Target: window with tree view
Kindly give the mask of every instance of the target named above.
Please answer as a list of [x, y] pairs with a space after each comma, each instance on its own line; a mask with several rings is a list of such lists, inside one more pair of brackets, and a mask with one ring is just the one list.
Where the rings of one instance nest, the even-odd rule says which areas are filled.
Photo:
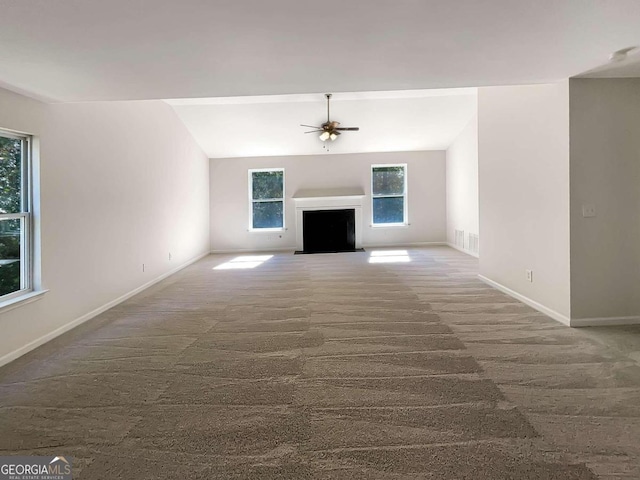
[[372, 207], [373, 225], [406, 225], [406, 165], [372, 165]]
[[282, 229], [284, 226], [284, 169], [269, 169], [265, 170], [249, 170], [249, 188], [251, 200], [251, 229]]
[[30, 230], [29, 173], [29, 138], [0, 130], [0, 301], [18, 296], [31, 288], [29, 267], [30, 235]]

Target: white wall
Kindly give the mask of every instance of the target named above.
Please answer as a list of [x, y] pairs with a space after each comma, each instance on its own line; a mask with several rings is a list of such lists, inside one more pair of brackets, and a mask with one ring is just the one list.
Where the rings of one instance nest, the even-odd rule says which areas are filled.
[[[418, 152], [376, 153], [354, 154], [240, 158], [211, 160], [211, 249], [216, 251], [287, 249], [296, 249], [295, 222], [295, 206], [292, 197], [298, 189], [360, 187], [366, 194], [363, 209], [364, 223], [363, 246], [411, 244], [426, 242], [444, 242], [446, 238], [445, 151], [425, 151]], [[377, 163], [406, 163], [408, 174], [408, 217], [410, 225], [406, 227], [371, 228], [370, 177], [371, 165]], [[249, 232], [248, 168], [274, 168], [285, 167], [285, 225], [288, 229], [281, 233]]]
[[465, 238], [464, 250], [469, 251], [468, 233], [479, 235], [478, 177], [478, 117], [476, 113], [446, 152], [446, 201], [447, 223], [447, 242], [451, 245], [455, 244], [455, 230], [464, 230]]
[[[559, 320], [567, 322], [570, 315], [569, 231], [569, 91], [568, 81], [556, 84], [479, 88], [479, 195], [481, 248], [480, 261], [480, 274], [541, 308]], [[533, 283], [527, 281], [525, 269], [533, 270]]]
[[46, 105], [0, 89], [0, 127], [38, 135], [40, 147], [40, 212], [36, 212], [41, 231], [42, 287], [50, 290], [40, 300], [0, 313], [0, 363], [6, 362], [79, 319], [209, 251], [209, 203], [208, 160], [169, 106], [160, 101], [64, 104]]
[[[572, 316], [578, 319], [640, 316], [640, 79], [576, 79], [570, 81], [571, 149], [571, 303]], [[596, 217], [583, 218], [582, 205], [595, 205]]]

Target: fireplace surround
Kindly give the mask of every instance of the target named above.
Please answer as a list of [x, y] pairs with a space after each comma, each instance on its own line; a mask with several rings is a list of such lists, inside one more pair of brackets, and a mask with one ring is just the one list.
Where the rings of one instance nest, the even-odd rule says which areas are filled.
[[[327, 215], [327, 218], [331, 218], [330, 211], [353, 211], [353, 248], [346, 251], [362, 248], [362, 213], [363, 199], [365, 195], [363, 189], [357, 188], [317, 189], [298, 190], [293, 196], [296, 207], [296, 249], [299, 251], [305, 251], [304, 232], [304, 212], [328, 212], [324, 214], [319, 214], [320, 216]], [[323, 249], [321, 245], [317, 251], [336, 251], [329, 249]]]

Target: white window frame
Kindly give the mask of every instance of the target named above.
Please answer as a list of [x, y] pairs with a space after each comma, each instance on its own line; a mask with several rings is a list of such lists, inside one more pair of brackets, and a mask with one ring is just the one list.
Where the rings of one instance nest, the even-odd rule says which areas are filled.
[[[371, 226], [375, 228], [396, 227], [405, 227], [409, 225], [408, 220], [408, 174], [407, 163], [403, 164], [371, 164], [370, 181], [371, 203]], [[374, 195], [373, 184], [373, 174], [375, 169], [385, 167], [402, 167], [404, 170], [404, 190], [402, 194], [390, 195]], [[397, 198], [402, 196], [403, 200], [403, 222], [387, 223], [375, 223], [374, 218], [374, 198]]]
[[[248, 189], [249, 211], [249, 226], [248, 230], [254, 232], [279, 232], [285, 230], [286, 209], [285, 200], [286, 197], [285, 192], [285, 187], [286, 183], [285, 178], [285, 168], [268, 168], [266, 169], [248, 169]], [[253, 173], [258, 173], [261, 172], [282, 172], [282, 198], [265, 199], [255, 200], [253, 198]], [[273, 202], [276, 201], [282, 201], [282, 227], [270, 228], [253, 228], [253, 204], [256, 202]]]
[[21, 247], [21, 281], [20, 290], [0, 296], [0, 309], [20, 301], [26, 297], [31, 297], [34, 290], [33, 259], [33, 218], [32, 169], [32, 136], [0, 129], [0, 137], [22, 140], [21, 179], [21, 211], [17, 213], [0, 213], [0, 220], [21, 219], [21, 237], [20, 241]]

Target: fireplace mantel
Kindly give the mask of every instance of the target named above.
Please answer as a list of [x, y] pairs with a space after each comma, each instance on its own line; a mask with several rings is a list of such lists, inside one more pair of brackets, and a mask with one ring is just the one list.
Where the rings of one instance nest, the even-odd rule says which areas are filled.
[[343, 188], [321, 189], [311, 189], [299, 190], [291, 197], [297, 202], [303, 200], [335, 199], [362, 198], [366, 195], [362, 189], [355, 187], [357, 188]]
[[292, 197], [295, 202], [296, 208], [296, 242], [297, 250], [303, 250], [303, 212], [306, 210], [320, 210], [353, 209], [355, 213], [355, 238], [356, 248], [362, 248], [362, 207], [365, 194], [362, 188], [358, 187], [350, 188], [308, 189], [298, 190]]

